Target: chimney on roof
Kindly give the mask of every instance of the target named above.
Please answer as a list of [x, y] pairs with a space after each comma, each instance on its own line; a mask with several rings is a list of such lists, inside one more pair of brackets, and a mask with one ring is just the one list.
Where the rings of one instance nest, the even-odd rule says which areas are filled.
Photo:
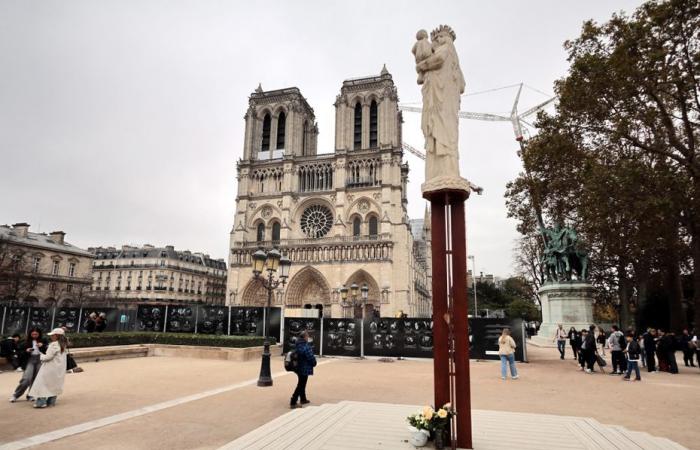
[[64, 238], [66, 233], [62, 231], [54, 231], [50, 233], [50, 237], [53, 242], [57, 244], [63, 245], [64, 243]]
[[13, 224], [13, 229], [18, 237], [25, 238], [28, 236], [28, 232], [30, 225], [27, 223], [15, 223], [17, 224]]

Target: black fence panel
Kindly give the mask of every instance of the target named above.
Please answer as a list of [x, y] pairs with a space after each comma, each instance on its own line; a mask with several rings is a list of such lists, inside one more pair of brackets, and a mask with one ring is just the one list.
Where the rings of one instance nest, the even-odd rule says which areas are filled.
[[117, 331], [120, 318], [120, 313], [116, 308], [96, 307], [84, 307], [82, 310], [82, 315], [80, 325], [80, 332], [86, 332], [90, 315], [94, 313], [97, 316], [104, 313], [105, 319], [105, 327], [103, 331]]
[[282, 312], [281, 308], [277, 307], [270, 308], [270, 336], [274, 337], [278, 343], [281, 342], [281, 330]]
[[77, 332], [80, 324], [80, 308], [73, 308], [65, 307], [56, 309], [53, 327], [56, 328], [61, 327], [65, 327], [68, 332]]
[[264, 313], [264, 308], [258, 307], [231, 307], [231, 320], [230, 335], [239, 335], [262, 336], [264, 327], [263, 323]]
[[424, 357], [431, 358], [433, 350], [432, 323], [432, 319], [414, 318], [412, 319], [401, 319], [403, 323], [401, 339], [401, 354], [405, 357]]
[[3, 325], [3, 335], [10, 336], [16, 333], [22, 335], [26, 333], [28, 323], [29, 309], [28, 307], [18, 306], [6, 306], [5, 317]]
[[229, 308], [224, 306], [200, 306], [198, 311], [197, 330], [198, 333], [207, 334], [214, 334], [219, 335], [228, 333]]
[[371, 318], [365, 323], [364, 332], [365, 355], [370, 356], [396, 357], [400, 356], [404, 356], [402, 351], [404, 334], [404, 319], [386, 318]]
[[361, 355], [361, 320], [351, 319], [323, 319], [323, 333], [322, 350], [324, 355], [345, 356], [354, 356], [356, 357]]
[[166, 317], [166, 307], [164, 306], [138, 305], [138, 309], [136, 331], [163, 331], [163, 327]]
[[196, 311], [195, 307], [188, 305], [181, 306], [168, 306], [168, 315], [166, 323], [166, 331], [171, 332], [192, 333], [195, 331], [196, 319]]
[[498, 352], [498, 340], [504, 328], [510, 329], [511, 334], [517, 345], [515, 356], [516, 360], [520, 361], [524, 361], [524, 351], [523, 346], [525, 345], [522, 333], [522, 319], [511, 321], [507, 319], [491, 318], [469, 318], [469, 325], [470, 353], [470, 358], [475, 359], [489, 359], [496, 360], [500, 359]]
[[284, 318], [284, 340], [283, 351], [285, 353], [294, 348], [296, 341], [303, 331], [308, 331], [309, 335], [309, 344], [317, 355], [320, 343], [320, 323], [321, 319], [315, 318]]
[[53, 308], [31, 307], [29, 312], [28, 325], [28, 329], [36, 328], [40, 329], [44, 334], [52, 330], [52, 324]]

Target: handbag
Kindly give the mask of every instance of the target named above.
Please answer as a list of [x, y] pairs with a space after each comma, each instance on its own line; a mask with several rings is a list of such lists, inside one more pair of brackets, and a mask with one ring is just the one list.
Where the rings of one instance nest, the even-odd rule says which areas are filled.
[[597, 354], [596, 355], [597, 364], [601, 367], [605, 367], [607, 364], [606, 360], [601, 356]]

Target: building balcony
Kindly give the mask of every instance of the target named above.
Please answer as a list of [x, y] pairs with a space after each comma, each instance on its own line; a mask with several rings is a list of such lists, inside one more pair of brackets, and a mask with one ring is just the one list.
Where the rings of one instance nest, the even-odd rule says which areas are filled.
[[281, 250], [293, 263], [319, 263], [341, 261], [369, 262], [374, 261], [391, 261], [394, 244], [389, 234], [376, 235], [328, 237], [315, 239], [290, 239], [275, 241], [243, 242], [236, 242], [231, 250], [231, 267], [249, 266], [251, 262], [251, 254], [260, 248], [267, 249], [275, 247]]

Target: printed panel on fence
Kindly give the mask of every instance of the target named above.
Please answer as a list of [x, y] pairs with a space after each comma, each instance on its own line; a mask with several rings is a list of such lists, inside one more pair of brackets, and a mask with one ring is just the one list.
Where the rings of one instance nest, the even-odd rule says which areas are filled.
[[49, 308], [31, 307], [29, 312], [28, 325], [28, 329], [37, 328], [41, 330], [44, 333], [51, 331], [53, 308]]
[[360, 356], [361, 352], [361, 320], [351, 319], [323, 319], [323, 355], [348, 356]]
[[136, 331], [163, 331], [163, 326], [165, 318], [165, 314], [166, 306], [139, 305], [138, 310]]
[[166, 331], [171, 332], [193, 333], [195, 331], [196, 317], [196, 311], [195, 307], [187, 305], [182, 306], [178, 305], [176, 306], [169, 306], [167, 314]]
[[80, 316], [79, 318], [80, 308], [73, 308], [63, 307], [56, 310], [54, 321], [54, 328], [62, 327], [66, 328], [68, 332], [77, 332], [80, 324]]
[[405, 357], [424, 357], [431, 358], [433, 349], [432, 327], [433, 323], [431, 319], [417, 318], [411, 319], [400, 319], [403, 323], [403, 333], [401, 341], [401, 354]]
[[224, 306], [199, 306], [197, 325], [197, 333], [208, 334], [224, 335], [228, 333], [229, 308]]
[[238, 335], [263, 336], [263, 326], [264, 308], [258, 307], [231, 307], [231, 320], [230, 335]]
[[374, 356], [396, 357], [403, 356], [402, 351], [402, 343], [404, 336], [403, 323], [403, 319], [385, 318], [370, 318], [365, 325], [365, 336], [364, 340], [365, 348], [365, 355]]
[[[80, 332], [91, 332], [116, 331], [117, 329], [120, 318], [120, 313], [116, 308], [96, 307], [83, 307], [82, 314]], [[94, 314], [95, 319], [91, 319], [91, 314]]]
[[285, 353], [289, 351], [294, 347], [297, 340], [304, 330], [309, 332], [309, 344], [312, 348], [314, 353], [318, 354], [320, 333], [320, 319], [316, 318], [284, 318], [284, 348], [283, 350]]
[[24, 335], [26, 331], [28, 323], [29, 308], [21, 306], [6, 306], [5, 318], [3, 326], [3, 333], [9, 336], [16, 334]]
[[270, 308], [270, 336], [274, 337], [278, 343], [281, 342], [281, 326], [282, 312], [281, 308], [277, 307], [272, 307], [274, 308]]
[[470, 359], [499, 359], [498, 350], [498, 341], [504, 328], [510, 328], [511, 334], [517, 345], [515, 356], [516, 360], [520, 361], [524, 361], [523, 346], [523, 339], [521, 328], [522, 321], [520, 319], [513, 321], [507, 319], [491, 318], [469, 318]]

